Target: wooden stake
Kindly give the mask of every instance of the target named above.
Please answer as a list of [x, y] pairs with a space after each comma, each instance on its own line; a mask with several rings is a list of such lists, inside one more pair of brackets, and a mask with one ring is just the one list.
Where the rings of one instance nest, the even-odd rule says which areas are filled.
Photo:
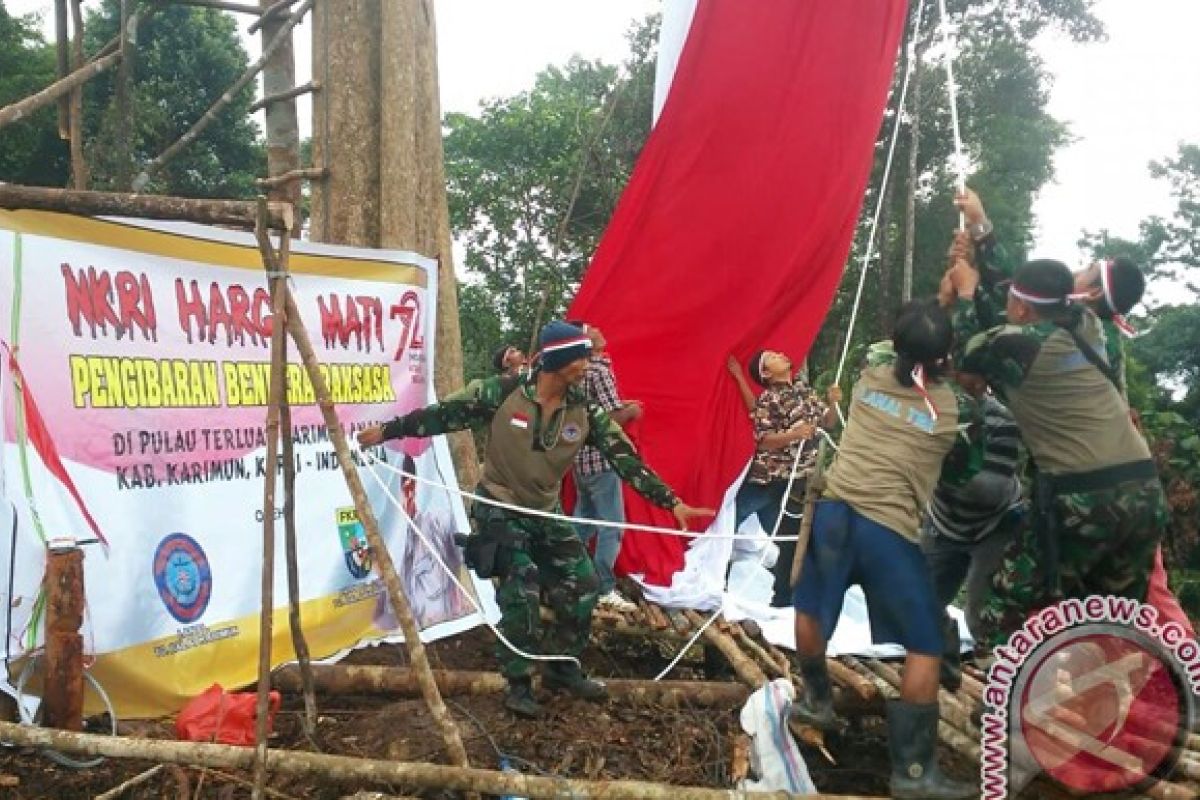
[[[458, 730], [444, 704], [432, 675], [427, 655], [388, 549], [381, 535], [356, 467], [350, 457], [345, 433], [337, 417], [330, 395], [309, 337], [289, 289], [285, 294], [288, 331], [300, 354], [304, 366], [312, 384], [329, 436], [377, 566], [386, 588], [391, 607], [400, 624], [413, 667], [418, 673], [423, 695], [430, 709], [431, 714], [442, 733], [450, 760], [461, 767], [467, 767], [467, 755]], [[269, 249], [270, 243], [260, 236], [260, 249]]]
[[[362, 759], [305, 752], [275, 750], [270, 753], [270, 767], [275, 774], [303, 777], [316, 777], [333, 782], [366, 785], [401, 785], [411, 790], [444, 790], [544, 798], [572, 798], [605, 800], [792, 800], [788, 792], [741, 792], [724, 789], [670, 785], [631, 780], [591, 781], [546, 777], [455, 766]], [[141, 759], [165, 763], [186, 764], [224, 769], [248, 769], [252, 764], [255, 753], [247, 748], [215, 744], [137, 739], [65, 732], [0, 722], [0, 741], [22, 746], [48, 748], [69, 754]], [[853, 796], [808, 795], [811, 800], [868, 800]]]
[[[70, 91], [69, 108], [70, 158], [72, 182], [72, 187], [77, 190], [86, 190], [90, 181], [88, 168], [84, 153], [83, 108], [83, 86], [78, 86]], [[83, 19], [81, 9], [81, 0], [71, 0], [70, 9], [74, 33], [72, 42], [73, 60], [73, 68], [77, 70], [82, 68], [85, 62], [83, 43]]]
[[[71, 57], [68, 32], [68, 11], [67, 0], [55, 0], [54, 6], [55, 14], [56, 52], [57, 75], [59, 80], [65, 77], [71, 72]], [[70, 126], [69, 121], [70, 103], [68, 98], [64, 96], [59, 98], [58, 105], [58, 131], [60, 139], [68, 139], [70, 135]]]
[[257, 179], [257, 185], [266, 189], [274, 189], [290, 183], [306, 180], [319, 180], [328, 176], [329, 172], [326, 168], [299, 168], [267, 178]]
[[[189, 221], [206, 224], [255, 228], [257, 208], [253, 201], [197, 199], [162, 196], [73, 190], [0, 184], [0, 208], [45, 210], [88, 216], [121, 216]], [[292, 230], [293, 214], [290, 204], [268, 203], [268, 226], [274, 230]]]
[[790, 574], [790, 586], [794, 588], [799, 583], [811, 533], [816, 503], [824, 487], [824, 466], [827, 450], [827, 439], [822, 437], [818, 446], [818, 452], [814, 468], [806, 481], [801, 526], [793, 557]]
[[49, 727], [78, 731], [82, 729], [83, 691], [83, 642], [79, 631], [83, 622], [83, 611], [86, 604], [83, 574], [83, 551], [76, 546], [65, 550], [49, 549], [45, 576], [47, 591], [45, 652], [45, 678], [43, 684], [44, 724]]

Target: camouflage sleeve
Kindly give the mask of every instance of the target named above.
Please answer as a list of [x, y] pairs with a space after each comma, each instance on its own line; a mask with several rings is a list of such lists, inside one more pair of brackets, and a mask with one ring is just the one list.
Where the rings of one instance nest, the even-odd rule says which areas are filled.
[[1007, 252], [997, 241], [994, 234], [989, 234], [975, 243], [976, 266], [979, 271], [981, 280], [975, 299], [977, 313], [981, 324], [985, 327], [993, 327], [1006, 322], [1006, 308], [1008, 284], [1011, 279], [1014, 265]]
[[955, 364], [960, 371], [982, 375], [1002, 396], [1007, 389], [1019, 387], [1023, 382], [1040, 349], [1045, 337], [1036, 326], [1001, 325], [983, 331], [978, 318], [974, 301], [959, 299], [953, 308], [953, 322], [956, 339]]
[[519, 384], [519, 379], [499, 376], [471, 381], [465, 388], [447, 396], [442, 402], [425, 407], [396, 418], [383, 426], [384, 439], [410, 437], [427, 437], [465, 429], [481, 425], [489, 421], [505, 398]]
[[1102, 324], [1104, 335], [1106, 359], [1117, 379], [1117, 388], [1128, 404], [1128, 396], [1126, 375], [1125, 350], [1121, 332], [1111, 319], [1103, 319]]
[[982, 433], [982, 408], [976, 400], [956, 384], [950, 383], [956, 397], [958, 417], [958, 434], [952, 447], [944, 460], [939, 481], [954, 486], [963, 486], [973, 478], [981, 469], [984, 461], [985, 451]]
[[597, 448], [621, 479], [628, 483], [640, 494], [655, 505], [669, 509], [679, 501], [674, 492], [644, 463], [619, 425], [599, 406], [588, 402], [589, 429], [587, 443]]

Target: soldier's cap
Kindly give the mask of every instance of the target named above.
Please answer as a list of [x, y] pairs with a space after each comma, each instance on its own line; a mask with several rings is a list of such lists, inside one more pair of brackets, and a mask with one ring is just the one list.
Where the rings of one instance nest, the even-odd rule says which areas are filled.
[[559, 320], [554, 320], [544, 326], [539, 335], [539, 351], [538, 355], [541, 369], [547, 372], [554, 372], [579, 359], [589, 357], [592, 353], [592, 344], [590, 339], [582, 329]]

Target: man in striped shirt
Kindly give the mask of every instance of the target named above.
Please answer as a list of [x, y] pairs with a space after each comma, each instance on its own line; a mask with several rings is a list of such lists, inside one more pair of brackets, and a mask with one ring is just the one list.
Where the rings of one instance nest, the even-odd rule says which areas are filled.
[[[943, 472], [928, 506], [921, 533], [921, 542], [939, 603], [944, 607], [952, 602], [966, 583], [965, 609], [968, 627], [976, 634], [982, 604], [988, 593], [992, 574], [999, 568], [1007, 545], [1013, 540], [1025, 514], [1026, 507], [1018, 474], [1020, 455], [1020, 439], [1017, 425], [1008, 409], [979, 385], [963, 385], [979, 397], [983, 413], [983, 424], [978, 441], [973, 444], [980, 456], [971, 460], [979, 471], [964, 483]], [[945, 650], [943, 656], [942, 683], [953, 691], [961, 681], [959, 662], [960, 641], [956, 624], [947, 614], [944, 619]]]

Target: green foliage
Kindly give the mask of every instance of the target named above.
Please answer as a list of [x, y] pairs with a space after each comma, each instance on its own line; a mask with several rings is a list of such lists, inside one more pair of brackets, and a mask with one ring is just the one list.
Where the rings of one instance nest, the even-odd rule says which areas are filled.
[[[57, 106], [52, 104], [29, 117], [0, 129], [0, 181], [29, 185], [64, 186], [69, 178], [69, 157], [67, 143], [57, 136]], [[54, 50], [40, 34], [38, 20], [34, 16], [14, 17], [9, 14], [0, 0], [0, 107], [21, 99], [46, 87], [57, 78]]]
[[[165, 4], [150, 20], [139, 26], [131, 94], [132, 120], [122, 119], [114, 101], [116, 71], [107, 71], [89, 83], [85, 104], [88, 159], [96, 189], [117, 189], [145, 163], [154, 158], [183, 135], [246, 69], [250, 61], [239, 39], [235, 20], [223, 11]], [[259, 140], [259, 132], [248, 111], [255, 91], [250, 83], [221, 112], [215, 121], [193, 142], [164, 167], [146, 188], [149, 192], [193, 197], [242, 198], [255, 196], [255, 178], [265, 174], [265, 149]], [[89, 12], [85, 27], [88, 52], [95, 52], [119, 31], [120, 0], [105, 0], [98, 11]]]
[[629, 35], [631, 54], [624, 69], [574, 58], [561, 68], [552, 66], [539, 73], [531, 90], [485, 104], [478, 116], [447, 114], [445, 152], [452, 227], [457, 238], [468, 246], [464, 265], [478, 282], [462, 288], [460, 304], [467, 375], [486, 374], [489, 352], [503, 340], [524, 348], [530, 340], [543, 299], [547, 295], [541, 321], [562, 313], [574, 292], [614, 208], [649, 130], [654, 64], [651, 52], [658, 33], [656, 16], [636, 25]]

